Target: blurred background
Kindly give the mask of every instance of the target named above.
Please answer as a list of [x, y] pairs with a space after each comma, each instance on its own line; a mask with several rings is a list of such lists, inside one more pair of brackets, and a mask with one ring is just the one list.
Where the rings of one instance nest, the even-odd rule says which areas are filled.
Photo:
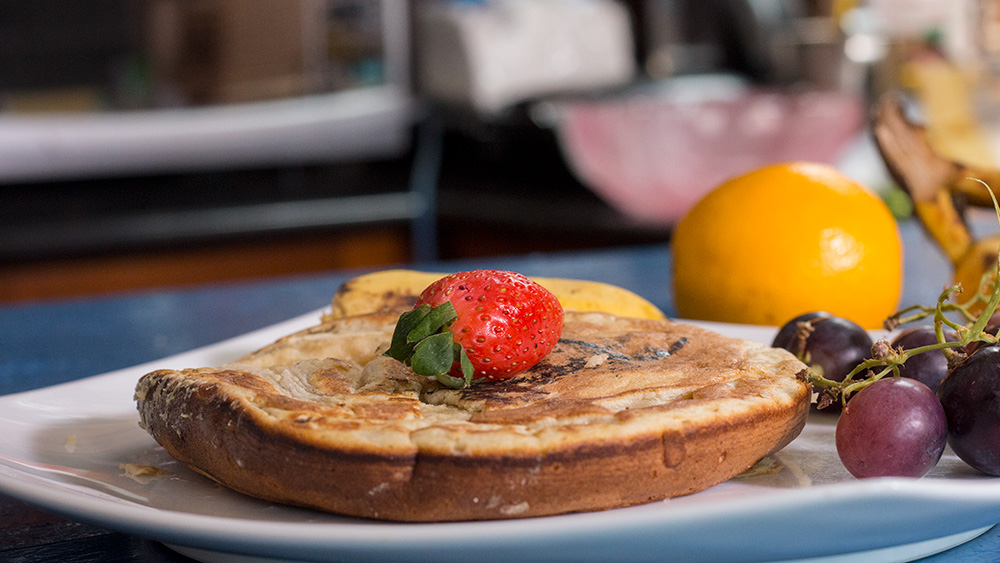
[[0, 302], [13, 303], [45, 298], [460, 258], [668, 242], [672, 225], [706, 191], [732, 175], [772, 161], [803, 159], [832, 162], [885, 196], [903, 220], [910, 211], [881, 168], [867, 133], [868, 107], [884, 91], [903, 87], [923, 102], [924, 119], [958, 131], [962, 155], [994, 163], [995, 76], [1000, 70], [1000, 0], [848, 0], [382, 0], [6, 0], [0, 4]]

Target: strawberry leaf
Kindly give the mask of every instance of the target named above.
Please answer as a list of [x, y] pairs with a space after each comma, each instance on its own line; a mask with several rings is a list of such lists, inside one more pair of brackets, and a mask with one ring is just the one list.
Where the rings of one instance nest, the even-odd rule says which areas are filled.
[[455, 352], [463, 374], [465, 385], [471, 385], [475, 369], [465, 349], [456, 342], [454, 345]]
[[[457, 313], [451, 302], [445, 302], [431, 310], [419, 320], [407, 334], [407, 340], [410, 342], [418, 342], [430, 336], [441, 332], [453, 323], [457, 318]], [[422, 305], [418, 310], [427, 307], [431, 307], [428, 305]]]
[[406, 312], [401, 315], [398, 320], [394, 330], [389, 349], [384, 354], [404, 363], [409, 363], [409, 359], [413, 352], [415, 346], [415, 342], [410, 340], [409, 336], [420, 323], [428, 316], [432, 309], [430, 305], [423, 305], [415, 309]]
[[455, 389], [459, 389], [463, 388], [466, 384], [466, 380], [462, 378], [456, 377], [451, 375], [447, 373], [437, 374], [437, 379], [444, 385], [451, 388]]
[[[389, 349], [384, 354], [408, 365], [418, 374], [437, 378], [441, 383], [449, 387], [458, 388], [471, 384], [474, 372], [474, 368], [466, 352], [454, 339], [450, 327], [457, 318], [456, 310], [449, 301], [432, 308], [426, 304], [401, 315], [394, 330]], [[452, 376], [448, 373], [456, 363], [460, 366], [463, 377]]]
[[415, 347], [411, 360], [411, 366], [414, 372], [427, 376], [437, 376], [450, 370], [454, 362], [454, 343], [450, 332], [433, 334], [421, 340]]

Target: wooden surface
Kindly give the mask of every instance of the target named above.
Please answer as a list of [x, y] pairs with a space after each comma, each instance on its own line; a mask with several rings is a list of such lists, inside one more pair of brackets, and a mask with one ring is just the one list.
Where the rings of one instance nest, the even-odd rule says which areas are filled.
[[106, 293], [119, 291], [182, 286], [339, 269], [405, 263], [410, 259], [409, 235], [405, 227], [355, 231], [290, 238], [268, 239], [103, 255], [78, 257], [11, 264], [0, 268], [0, 302], [9, 302]]
[[160, 563], [193, 561], [172, 551], [160, 543], [95, 527], [65, 519], [46, 511], [7, 496], [0, 495], [0, 561], [21, 563], [59, 561], [70, 562], [139, 562]]

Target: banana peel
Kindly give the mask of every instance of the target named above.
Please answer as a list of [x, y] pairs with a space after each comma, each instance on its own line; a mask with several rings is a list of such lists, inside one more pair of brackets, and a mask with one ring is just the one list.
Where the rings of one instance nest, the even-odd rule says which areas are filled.
[[973, 99], [976, 85], [976, 73], [960, 67], [932, 49], [926, 49], [911, 55], [910, 59], [899, 67], [899, 83], [912, 92], [919, 101], [925, 118], [927, 137], [934, 149], [946, 159], [959, 161], [983, 167], [995, 166], [996, 158], [987, 134], [978, 119], [974, 105], [969, 102]]
[[903, 100], [898, 94], [888, 93], [881, 98], [875, 110], [872, 131], [877, 146], [890, 174], [900, 187], [910, 195], [914, 205], [914, 213], [929, 236], [941, 249], [953, 266], [954, 280], [962, 284], [963, 292], [956, 299], [963, 304], [976, 294], [984, 274], [997, 266], [997, 253], [1000, 246], [1000, 236], [996, 235], [976, 240], [965, 217], [968, 206], [993, 207], [992, 199], [979, 180], [995, 189], [1000, 187], [1000, 168], [993, 166], [955, 160], [944, 156], [932, 143], [926, 127], [910, 122], [907, 117]]
[[[332, 298], [332, 309], [326, 318], [340, 318], [390, 309], [411, 308], [415, 303], [417, 298], [426, 287], [447, 274], [426, 272], [404, 269], [393, 269], [370, 273], [353, 278], [342, 285]], [[550, 291], [558, 298], [564, 309], [585, 312], [603, 312], [624, 317], [651, 319], [666, 319], [663, 312], [647, 300], [628, 290], [606, 283], [558, 278], [531, 278]]]
[[989, 295], [993, 288], [992, 284], [986, 284], [986, 287], [982, 287], [984, 274], [997, 268], [998, 254], [1000, 247], [1000, 235], [992, 235], [975, 242], [966, 254], [954, 266], [954, 282], [960, 283], [963, 289], [957, 300], [961, 303], [968, 301], [978, 291], [985, 295]]

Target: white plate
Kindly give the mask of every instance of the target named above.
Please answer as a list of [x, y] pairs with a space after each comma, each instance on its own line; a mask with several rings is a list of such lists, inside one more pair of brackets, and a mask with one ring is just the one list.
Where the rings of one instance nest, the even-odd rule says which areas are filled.
[[[754, 475], [738, 477], [698, 494], [626, 509], [523, 520], [429, 524], [398, 524], [347, 518], [270, 504], [229, 491], [173, 461], [139, 426], [132, 395], [137, 377], [155, 368], [218, 365], [317, 321], [318, 311], [238, 338], [156, 362], [62, 385], [0, 398], [0, 490], [75, 519], [157, 540], [202, 560], [233, 561], [233, 554], [253, 555], [256, 560], [447, 561], [554, 560], [579, 561], [752, 561], [801, 559], [834, 561], [844, 554], [865, 554], [880, 561], [901, 561], [924, 556], [966, 541], [1000, 519], [1000, 481], [979, 475], [949, 453], [926, 479], [853, 479], [840, 465], [833, 447], [833, 418], [814, 415], [799, 438], [766, 461], [771, 464]], [[769, 342], [773, 329], [728, 325], [708, 325], [728, 335]], [[131, 476], [123, 468], [130, 464], [160, 468], [167, 474], [146, 478]]]

